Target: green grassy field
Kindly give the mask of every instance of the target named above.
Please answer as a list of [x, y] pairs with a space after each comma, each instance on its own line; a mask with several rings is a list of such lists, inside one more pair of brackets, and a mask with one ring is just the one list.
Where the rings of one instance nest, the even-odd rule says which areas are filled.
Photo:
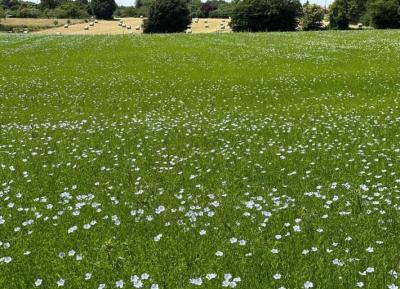
[[400, 283], [396, 273], [400, 270], [400, 31], [335, 32], [202, 35], [61, 37], [0, 35], [0, 289], [27, 288], [136, 288], [169, 289], [208, 288], [279, 289], [316, 288], [327, 289], [348, 288], [395, 289]]

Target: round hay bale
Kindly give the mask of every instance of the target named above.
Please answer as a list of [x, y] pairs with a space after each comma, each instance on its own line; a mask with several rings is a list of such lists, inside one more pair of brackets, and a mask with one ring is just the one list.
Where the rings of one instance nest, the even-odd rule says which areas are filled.
[[85, 25], [87, 26], [84, 26], [84, 30], [89, 30], [89, 26]]
[[69, 28], [69, 26], [70, 25], [66, 24], [65, 23], [64, 28]]

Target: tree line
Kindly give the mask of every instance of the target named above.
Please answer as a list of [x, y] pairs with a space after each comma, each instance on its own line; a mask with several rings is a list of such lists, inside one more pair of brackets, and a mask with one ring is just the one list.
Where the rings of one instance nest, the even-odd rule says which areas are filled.
[[[232, 3], [221, 0], [210, 0], [203, 2], [200, 0], [187, 0], [189, 1], [184, 1], [189, 11], [189, 16], [192, 18], [227, 18], [231, 16], [233, 7]], [[134, 6], [126, 7], [122, 6], [118, 7], [114, 14], [118, 17], [136, 17], [141, 16], [145, 17], [149, 16], [150, 8], [152, 4], [156, 4], [156, 0], [136, 0]]]
[[100, 19], [112, 19], [117, 6], [114, 0], [91, 0], [89, 3], [88, 0], [41, 0], [39, 4], [30, 1], [12, 0], [0, 0], [0, 18], [10, 17], [21, 18], [60, 18], [85, 19], [94, 16]]
[[[231, 26], [234, 31], [293, 31], [297, 29], [309, 30], [330, 29], [345, 30], [350, 28], [350, 24], [371, 26], [379, 29], [396, 28], [400, 28], [400, 0], [335, 0], [329, 8], [325, 9], [317, 5], [306, 2], [303, 6], [299, 0], [234, 0], [234, 6]], [[322, 21], [327, 17], [326, 26]]]
[[348, 29], [351, 23], [360, 23], [380, 29], [396, 28], [400, 28], [400, 0], [335, 0], [329, 8], [329, 17], [330, 27], [334, 29], [339, 29], [343, 30]]
[[[230, 26], [233, 31], [263, 32], [268, 31], [284, 31], [334, 29], [343, 30], [350, 28], [350, 23], [358, 26], [367, 25], [380, 29], [393, 28], [400, 28], [400, 0], [335, 0], [328, 9], [306, 2], [303, 6], [299, 0], [234, 0], [228, 4], [229, 9], [224, 7], [231, 19]], [[144, 1], [150, 1], [148, 17], [145, 23], [145, 31], [157, 33], [164, 32], [177, 32], [184, 31], [193, 16], [193, 11], [185, 0], [140, 0]], [[207, 2], [201, 4], [203, 8], [208, 5]], [[176, 25], [178, 19], [181, 26]]]
[[[41, 0], [39, 4], [30, 1], [18, 0], [0, 0], [0, 19], [6, 16], [18, 18], [64, 18], [83, 19], [95, 16], [100, 19], [109, 19], [113, 17], [147, 17], [150, 12], [150, 8], [152, 4], [156, 4], [156, 0], [137, 0], [133, 6], [117, 6], [114, 0]], [[190, 17], [209, 18], [228, 18], [232, 12], [233, 5], [223, 0], [210, 0], [206, 2], [201, 2], [201, 0], [190, 0], [184, 2], [188, 9]]]

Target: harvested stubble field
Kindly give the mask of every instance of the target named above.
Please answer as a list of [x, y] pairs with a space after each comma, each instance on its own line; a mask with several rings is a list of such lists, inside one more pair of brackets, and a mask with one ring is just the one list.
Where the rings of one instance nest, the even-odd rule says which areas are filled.
[[[51, 18], [53, 19], [35, 18], [9, 18], [5, 19], [1, 19], [1, 24], [6, 24], [16, 26], [24, 26], [28, 27], [37, 26], [49, 27], [54, 26], [54, 21], [58, 21], [60, 25], [64, 23], [66, 23], [67, 19], [57, 19]], [[69, 19], [72, 25], [73, 24], [80, 23], [84, 21], [80, 19], [79, 19]]]
[[[68, 28], [60, 27], [48, 29], [36, 32], [38, 34], [48, 34], [52, 35], [56, 34], [69, 35], [92, 35], [107, 34], [111, 35], [118, 34], [134, 34], [143, 33], [142, 29], [143, 19], [139, 18], [120, 18], [122, 19], [111, 20], [100, 20], [92, 26], [87, 23], [82, 23], [69, 26]], [[205, 33], [226, 32], [230, 32], [230, 29], [228, 25], [228, 19], [200, 19], [192, 21], [191, 29], [193, 33]], [[127, 26], [131, 26], [130, 30], [125, 27], [119, 26], [120, 20]], [[221, 29], [221, 24], [224, 24], [225, 28]], [[90, 29], [85, 30], [85, 26]]]
[[246, 289], [293, 288], [397, 288], [399, 267], [400, 193], [400, 32], [358, 31], [346, 32], [197, 35], [103, 36], [44, 36], [0, 35], [0, 288], [153, 288], [241, 288]]
[[[29, 30], [35, 30], [51, 28], [55, 27], [54, 22], [54, 20], [58, 22], [57, 26], [62, 25], [66, 23], [67, 19], [51, 19], [31, 18], [9, 18], [5, 19], [0, 19], [0, 26], [3, 26], [4, 28], [0, 30], [11, 30], [14, 28], [26, 28]], [[71, 24], [75, 24], [83, 22], [83, 20], [79, 19], [70, 19]]]

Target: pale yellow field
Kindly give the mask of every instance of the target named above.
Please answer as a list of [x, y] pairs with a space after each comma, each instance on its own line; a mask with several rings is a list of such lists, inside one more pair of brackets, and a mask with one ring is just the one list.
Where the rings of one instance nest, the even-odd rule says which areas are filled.
[[[40, 26], [45, 27], [49, 27], [54, 26], [54, 20], [58, 20], [58, 25], [64, 25], [65, 22], [66, 24], [67, 19], [55, 19], [29, 18], [6, 18], [8, 19], [1, 18], [1, 23], [5, 25], [16, 26], [38, 27]], [[74, 24], [82, 22], [84, 21], [81, 19], [70, 19], [72, 25], [73, 24]]]
[[[198, 19], [193, 19], [192, 22], [191, 27], [192, 33], [200, 33], [221, 32], [230, 32], [231, 30], [228, 24], [230, 20], [228, 19], [216, 19], [212, 18], [204, 19], [200, 18]], [[224, 27], [222, 30], [221, 23]]]
[[[96, 23], [91, 23], [94, 25], [90, 27], [89, 23], [80, 23], [68, 26], [68, 28], [60, 27], [53, 28], [36, 32], [34, 34], [52, 34], [71, 35], [82, 34], [86, 35], [107, 34], [127, 34], [142, 33], [142, 27], [143, 19], [139, 18], [121, 18], [123, 19], [111, 20], [100, 20]], [[228, 19], [194, 19], [191, 26], [192, 33], [198, 33], [227, 32], [231, 31], [228, 25]], [[119, 25], [121, 20], [126, 27]], [[221, 24], [225, 25], [224, 29], [221, 29]], [[130, 25], [131, 29], [126, 28]], [[88, 30], [84, 29], [88, 26]]]

